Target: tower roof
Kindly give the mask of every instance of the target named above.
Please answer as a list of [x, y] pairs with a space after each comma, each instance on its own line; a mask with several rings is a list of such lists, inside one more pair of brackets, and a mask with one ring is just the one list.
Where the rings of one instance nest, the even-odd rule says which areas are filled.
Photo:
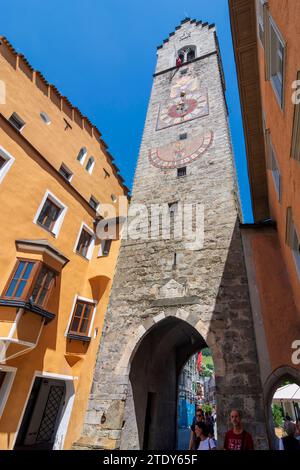
[[157, 46], [157, 50], [158, 49], [162, 48], [164, 44], [168, 42], [171, 37], [175, 35], [178, 30], [182, 28], [183, 25], [187, 23], [194, 24], [196, 25], [194, 26], [200, 26], [201, 28], [206, 27], [208, 27], [208, 29], [215, 27], [215, 24], [213, 23], [209, 24], [208, 22], [197, 21], [196, 19], [192, 19], [188, 17], [185, 17], [180, 23], [179, 25], [175, 27], [175, 31], [169, 33], [169, 37], [163, 40], [163, 42], [161, 45]]

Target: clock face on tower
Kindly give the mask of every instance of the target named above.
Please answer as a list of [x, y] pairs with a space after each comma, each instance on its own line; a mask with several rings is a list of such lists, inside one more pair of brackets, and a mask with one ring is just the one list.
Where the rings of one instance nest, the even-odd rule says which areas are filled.
[[148, 156], [150, 163], [154, 166], [163, 169], [172, 169], [184, 166], [194, 161], [208, 149], [213, 140], [213, 131], [208, 131], [200, 135], [197, 136], [192, 139], [184, 140], [180, 140], [155, 149], [150, 149]]
[[199, 83], [197, 77], [194, 76], [193, 71], [188, 68], [182, 71], [186, 73], [182, 74], [180, 70], [176, 71], [171, 83], [170, 91], [170, 95], [168, 99], [160, 104], [156, 130], [158, 130], [178, 124], [207, 115], [209, 111], [208, 106], [208, 96], [207, 89], [199, 87]]
[[157, 123], [157, 130], [159, 130], [171, 126], [183, 123], [187, 121], [201, 117], [208, 114], [208, 103], [207, 90], [197, 90], [186, 94], [183, 91], [179, 97], [169, 99], [160, 105], [160, 108]]

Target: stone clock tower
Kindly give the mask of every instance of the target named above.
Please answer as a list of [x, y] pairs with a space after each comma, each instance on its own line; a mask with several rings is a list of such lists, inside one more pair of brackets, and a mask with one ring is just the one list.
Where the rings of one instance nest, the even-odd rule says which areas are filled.
[[[225, 96], [225, 86], [215, 27], [195, 20], [185, 19], [157, 50], [158, 58], [134, 183], [131, 207], [141, 203], [150, 211], [153, 206], [164, 204], [169, 208], [171, 221], [175, 219], [185, 206], [190, 208], [196, 205], [203, 207], [204, 235], [201, 243], [190, 244], [182, 237], [151, 237], [149, 226], [145, 223], [141, 231], [149, 236], [123, 240], [99, 351], [82, 436], [74, 448], [105, 448], [169, 450], [176, 449], [177, 443], [176, 427], [177, 413], [178, 379], [182, 368], [191, 355], [207, 346], [211, 349], [215, 367], [218, 439], [221, 446], [231, 408], [242, 409], [248, 430], [253, 433], [256, 448], [267, 448], [266, 430], [251, 310], [238, 221], [232, 148], [228, 126]], [[151, 228], [159, 229], [162, 224], [151, 221]]]

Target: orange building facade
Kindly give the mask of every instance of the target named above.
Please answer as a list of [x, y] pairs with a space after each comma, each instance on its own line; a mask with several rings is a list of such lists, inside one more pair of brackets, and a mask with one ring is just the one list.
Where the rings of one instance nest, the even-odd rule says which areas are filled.
[[[270, 446], [275, 447], [270, 404], [275, 390], [286, 378], [300, 384], [300, 210], [298, 202], [300, 198], [300, 105], [297, 99], [300, 74], [299, 40], [300, 4], [293, 0], [229, 0], [233, 41], [236, 61], [243, 118], [254, 219], [254, 224], [244, 225], [242, 231], [243, 241], [249, 284], [250, 296], [255, 327], [261, 376], [264, 392], [266, 415], [269, 425]], [[300, 418], [300, 411], [296, 404], [295, 414]]]
[[99, 240], [95, 232], [96, 222], [102, 218], [102, 204], [112, 204], [118, 214], [119, 198], [127, 195], [128, 191], [97, 128], [35, 70], [28, 63], [24, 57], [15, 51], [5, 38], [1, 38], [0, 51], [0, 218], [1, 222], [0, 275], [0, 449], [68, 449], [80, 436], [92, 380], [94, 366], [119, 248], [119, 240]]

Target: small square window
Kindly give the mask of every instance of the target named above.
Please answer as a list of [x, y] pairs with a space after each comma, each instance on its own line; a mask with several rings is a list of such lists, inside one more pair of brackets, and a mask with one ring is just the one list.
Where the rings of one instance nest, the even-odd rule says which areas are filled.
[[58, 206], [49, 198], [47, 198], [45, 202], [37, 220], [37, 222], [45, 228], [50, 231], [53, 231], [54, 226], [56, 222], [57, 221], [62, 209]]
[[62, 164], [59, 170], [59, 172], [64, 178], [65, 179], [69, 182], [71, 182], [73, 175], [73, 174], [68, 168], [65, 164]]
[[93, 196], [91, 196], [89, 201], [89, 205], [96, 211], [98, 210], [99, 206], [99, 201]]
[[93, 236], [86, 229], [82, 228], [81, 232], [76, 248], [76, 252], [86, 258], [88, 258], [89, 253], [89, 249], [91, 245], [93, 238]]
[[73, 334], [84, 336], [89, 336], [89, 332], [95, 306], [95, 304], [79, 300], [77, 300], [73, 313], [68, 333]]
[[18, 130], [20, 131], [24, 128], [25, 124], [25, 123], [20, 117], [17, 113], [14, 112], [10, 117], [9, 120], [12, 125]]
[[47, 191], [44, 197], [35, 217], [34, 222], [53, 234], [56, 238], [57, 237], [65, 215], [67, 210], [67, 208], [53, 195], [48, 191]]
[[183, 133], [179, 135], [179, 140], [183, 140], [187, 139], [187, 133]]
[[112, 240], [110, 239], [106, 239], [108, 240], [103, 240], [101, 243], [99, 252], [98, 257], [104, 257], [108, 256], [110, 251], [111, 247]]
[[103, 169], [104, 173], [104, 178], [106, 178], [110, 177], [110, 176], [109, 172], [105, 169]]
[[186, 176], [186, 167], [180, 167], [182, 168], [178, 168], [177, 171], [177, 177], [182, 177]]

